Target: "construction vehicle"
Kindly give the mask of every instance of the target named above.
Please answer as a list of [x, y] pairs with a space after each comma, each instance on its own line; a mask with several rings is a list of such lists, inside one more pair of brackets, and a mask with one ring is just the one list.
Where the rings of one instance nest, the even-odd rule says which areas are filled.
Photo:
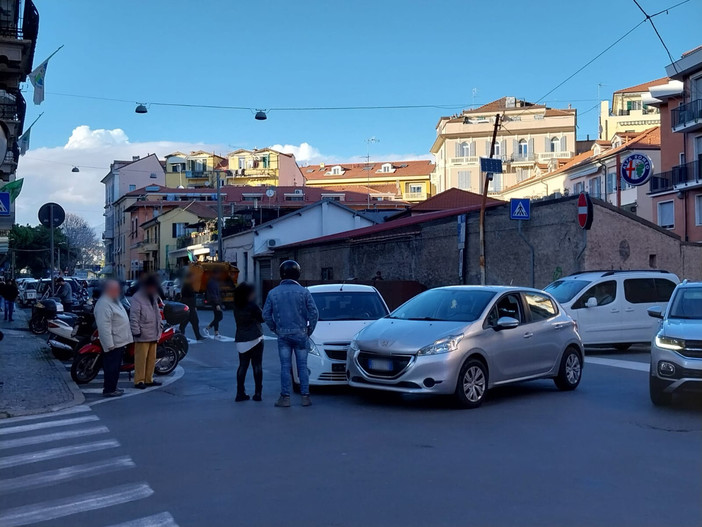
[[197, 296], [198, 303], [198, 307], [209, 307], [207, 302], [206, 293], [208, 283], [215, 273], [219, 272], [219, 282], [222, 301], [225, 307], [233, 305], [234, 299], [234, 291], [238, 282], [239, 272], [238, 268], [226, 262], [194, 262], [189, 264], [188, 271], [191, 277], [191, 284]]

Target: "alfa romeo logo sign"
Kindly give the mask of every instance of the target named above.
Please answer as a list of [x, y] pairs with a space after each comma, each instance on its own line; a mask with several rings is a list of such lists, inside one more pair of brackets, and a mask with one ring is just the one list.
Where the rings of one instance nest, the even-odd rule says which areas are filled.
[[650, 159], [646, 156], [642, 154], [631, 154], [622, 161], [621, 168], [621, 176], [624, 181], [634, 186], [639, 186], [645, 184], [651, 177], [653, 168]]

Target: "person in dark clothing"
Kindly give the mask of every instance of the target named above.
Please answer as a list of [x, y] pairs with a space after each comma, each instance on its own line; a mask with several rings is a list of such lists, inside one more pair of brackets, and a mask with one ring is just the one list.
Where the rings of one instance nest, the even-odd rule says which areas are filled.
[[60, 299], [63, 306], [65, 312], [71, 312], [74, 301], [73, 292], [70, 284], [66, 282], [63, 277], [56, 278], [56, 285], [57, 289], [56, 296]]
[[262, 356], [264, 347], [262, 326], [263, 320], [262, 311], [255, 302], [255, 292], [254, 287], [246, 283], [242, 283], [235, 290], [234, 316], [236, 324], [235, 344], [239, 355], [239, 366], [237, 372], [237, 393], [235, 401], [239, 402], [250, 399], [245, 390], [245, 380], [250, 362], [252, 367], [255, 385], [254, 401], [262, 401]]
[[5, 306], [4, 315], [4, 320], [6, 321], [13, 322], [14, 305], [19, 293], [17, 285], [15, 280], [9, 280], [4, 286], [2, 290], [2, 295], [4, 299]]
[[219, 271], [215, 271], [211, 275], [208, 281], [206, 289], [206, 298], [208, 303], [214, 310], [214, 320], [203, 329], [204, 336], [209, 336], [209, 330], [214, 327], [215, 337], [219, 337], [219, 325], [223, 317], [221, 292], [219, 283], [220, 277]]
[[4, 289], [6, 285], [5, 281], [3, 277], [0, 277], [0, 311], [1, 313], [4, 309]]
[[189, 307], [189, 319], [180, 324], [180, 332], [184, 334], [188, 323], [190, 323], [193, 329], [193, 331], [197, 340], [202, 340], [205, 338], [200, 334], [199, 319], [196, 303], [196, 294], [192, 285], [192, 277], [188, 276], [185, 281], [181, 290], [181, 302]]

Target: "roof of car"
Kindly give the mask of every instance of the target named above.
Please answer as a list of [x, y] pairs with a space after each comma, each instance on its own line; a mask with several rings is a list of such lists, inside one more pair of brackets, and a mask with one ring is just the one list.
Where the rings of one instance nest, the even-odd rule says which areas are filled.
[[681, 288], [686, 287], [701, 287], [702, 285], [702, 281], [691, 281], [685, 280], [677, 286]]
[[375, 292], [376, 290], [373, 286], [357, 284], [353, 284], [345, 283], [347, 284], [338, 283], [336, 284], [325, 284], [308, 286], [309, 291], [314, 293], [335, 292], [343, 291], [344, 292]]
[[664, 270], [649, 269], [647, 270], [595, 270], [579, 272], [560, 278], [563, 279], [588, 279], [592, 280], [598, 278], [626, 274], [641, 276], [656, 277], [654, 276], [669, 275], [674, 276], [671, 272]]
[[544, 291], [538, 289], [527, 287], [510, 286], [490, 285], [454, 285], [450, 286], [439, 287], [435, 289], [463, 289], [484, 290], [493, 292], [498, 293], [513, 291], [531, 291], [541, 293]]

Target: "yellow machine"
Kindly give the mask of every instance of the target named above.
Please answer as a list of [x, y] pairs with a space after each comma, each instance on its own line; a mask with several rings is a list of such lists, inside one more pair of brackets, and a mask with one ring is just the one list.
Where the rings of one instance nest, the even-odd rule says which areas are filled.
[[[215, 272], [219, 272], [219, 282], [222, 301], [225, 305], [232, 305], [234, 300], [234, 291], [238, 282], [239, 270], [238, 268], [226, 262], [194, 262], [189, 265], [189, 273], [191, 277], [191, 284], [196, 294], [205, 294], [207, 289], [208, 282], [212, 277]], [[205, 299], [205, 306], [207, 304]]]

